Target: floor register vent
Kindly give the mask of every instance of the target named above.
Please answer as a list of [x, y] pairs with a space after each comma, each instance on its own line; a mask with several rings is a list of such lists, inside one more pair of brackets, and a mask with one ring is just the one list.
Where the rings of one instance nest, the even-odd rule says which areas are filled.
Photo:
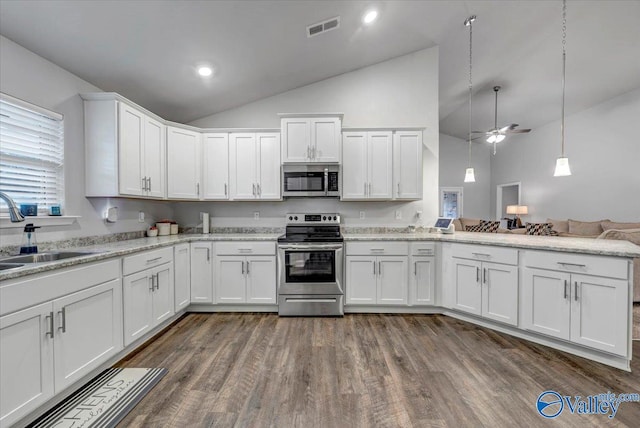
[[339, 16], [321, 22], [319, 23], [313, 24], [307, 27], [307, 36], [310, 37], [316, 36], [334, 29], [339, 28], [340, 22], [340, 18]]

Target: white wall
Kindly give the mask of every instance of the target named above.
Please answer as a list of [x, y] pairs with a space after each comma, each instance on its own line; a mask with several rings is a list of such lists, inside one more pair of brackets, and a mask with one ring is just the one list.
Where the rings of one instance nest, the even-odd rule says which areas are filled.
[[521, 181], [521, 204], [529, 206], [529, 215], [523, 217], [523, 221], [543, 221], [548, 217], [556, 219], [569, 218], [588, 221], [608, 218], [615, 221], [640, 221], [640, 88], [565, 118], [566, 151], [573, 175], [566, 177], [553, 177], [556, 157], [560, 156], [560, 123], [557, 121], [535, 129], [529, 134], [510, 137], [499, 146], [497, 154], [492, 161], [491, 196], [492, 206], [495, 206], [497, 184]]
[[479, 143], [473, 143], [472, 150], [472, 164], [474, 168], [476, 183], [464, 183], [465, 170], [468, 166], [468, 141], [440, 133], [440, 158], [439, 177], [440, 187], [463, 187], [463, 217], [488, 219], [492, 216], [489, 199], [491, 179], [491, 163], [489, 146]]
[[[212, 224], [240, 226], [249, 225], [284, 225], [284, 213], [296, 211], [336, 211], [342, 214], [345, 224], [403, 226], [415, 222], [415, 212], [423, 210], [426, 225], [438, 216], [438, 176], [439, 154], [438, 131], [438, 48], [430, 48], [338, 76], [194, 121], [191, 125], [203, 127], [280, 127], [279, 113], [324, 112], [344, 112], [343, 127], [425, 127], [423, 142], [424, 201], [406, 203], [378, 202], [351, 203], [317, 199], [302, 201], [288, 200], [276, 203], [228, 203], [192, 204], [182, 203], [176, 206], [176, 217], [184, 224], [195, 224], [199, 211], [208, 211], [214, 216]], [[260, 211], [261, 221], [254, 222], [253, 211]], [[402, 211], [402, 221], [395, 220], [395, 210]], [[365, 220], [359, 220], [359, 211], [365, 211]]]
[[[84, 197], [84, 137], [83, 105], [78, 93], [102, 91], [96, 87], [41, 57], [27, 50], [4, 37], [0, 35], [0, 91], [29, 102], [63, 114], [65, 129], [65, 194], [64, 213], [70, 215], [78, 215], [82, 217], [78, 222], [71, 226], [46, 227], [38, 231], [38, 241], [58, 240], [82, 236], [90, 236], [147, 229], [148, 224], [137, 222], [139, 209], [145, 211], [150, 221], [155, 217], [172, 217], [172, 208], [168, 203], [115, 199], [94, 198], [90, 200]], [[1, 229], [2, 239], [1, 245], [13, 245], [21, 243], [22, 228]], [[114, 224], [106, 224], [102, 219], [102, 214], [108, 205], [119, 207], [120, 221]]]

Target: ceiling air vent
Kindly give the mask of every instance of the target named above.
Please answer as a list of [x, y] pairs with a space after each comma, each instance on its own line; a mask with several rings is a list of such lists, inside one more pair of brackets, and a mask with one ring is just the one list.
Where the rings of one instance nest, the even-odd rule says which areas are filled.
[[340, 20], [339, 16], [324, 21], [319, 23], [313, 24], [307, 27], [307, 36], [312, 37], [326, 32], [334, 29], [339, 28]]

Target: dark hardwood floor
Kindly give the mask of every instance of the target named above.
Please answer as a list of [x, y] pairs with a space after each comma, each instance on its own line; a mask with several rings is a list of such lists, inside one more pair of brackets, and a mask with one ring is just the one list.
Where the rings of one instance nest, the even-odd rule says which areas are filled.
[[[547, 421], [538, 414], [535, 406], [538, 395], [545, 390], [554, 390], [563, 395], [589, 395], [610, 392], [619, 393], [640, 392], [640, 363], [636, 358], [629, 373], [444, 316], [434, 315], [348, 315], [343, 318], [280, 318], [274, 314], [188, 314], [139, 352], [120, 362], [120, 367], [166, 367], [170, 372], [121, 422], [120, 427], [452, 427], [613, 426], [639, 427], [640, 422], [640, 403], [622, 403], [613, 421], [602, 415], [573, 415], [566, 410], [555, 420]], [[634, 355], [640, 353], [640, 342], [634, 341]]]

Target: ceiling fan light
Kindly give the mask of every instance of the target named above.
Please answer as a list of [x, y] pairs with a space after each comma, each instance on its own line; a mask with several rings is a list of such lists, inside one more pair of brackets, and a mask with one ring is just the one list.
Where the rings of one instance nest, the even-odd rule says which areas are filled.
[[570, 176], [571, 172], [568, 159], [567, 157], [560, 157], [558, 158], [557, 158], [554, 176]]
[[466, 171], [464, 181], [465, 183], [469, 182], [473, 182], [477, 181], [475, 179], [474, 168], [467, 168]]
[[499, 134], [495, 136], [495, 142], [498, 143], [504, 140], [505, 139], [505, 135]]
[[496, 139], [496, 135], [490, 135], [486, 140], [486, 142], [491, 143], [497, 142]]

